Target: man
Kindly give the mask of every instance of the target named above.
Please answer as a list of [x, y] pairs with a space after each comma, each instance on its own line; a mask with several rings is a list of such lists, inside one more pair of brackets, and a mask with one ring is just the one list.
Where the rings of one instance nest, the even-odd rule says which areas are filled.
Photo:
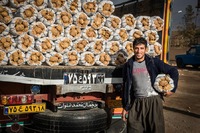
[[[165, 131], [162, 99], [163, 95], [168, 96], [172, 95], [176, 90], [179, 76], [178, 72], [176, 68], [165, 63], [158, 58], [154, 58], [149, 56], [145, 54], [147, 49], [147, 41], [143, 38], [139, 38], [134, 40], [133, 44], [134, 52], [134, 56], [129, 59], [124, 65], [123, 72], [123, 108], [122, 117], [124, 121], [127, 121], [127, 129], [128, 133], [164, 133]], [[162, 73], [170, 75], [174, 82], [174, 87], [172, 91], [164, 94], [161, 94], [154, 89], [154, 83], [157, 75]], [[125, 117], [128, 112], [128, 118]]]

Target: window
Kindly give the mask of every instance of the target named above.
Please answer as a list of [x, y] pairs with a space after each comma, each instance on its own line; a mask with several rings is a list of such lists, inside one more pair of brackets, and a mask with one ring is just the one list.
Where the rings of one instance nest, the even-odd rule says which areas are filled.
[[195, 54], [196, 53], [196, 49], [195, 48], [191, 48], [188, 52], [188, 54]]

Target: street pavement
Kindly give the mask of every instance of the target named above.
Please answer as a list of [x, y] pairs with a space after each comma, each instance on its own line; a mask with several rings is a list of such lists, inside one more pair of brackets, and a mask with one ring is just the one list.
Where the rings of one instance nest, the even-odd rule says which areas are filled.
[[166, 128], [166, 133], [200, 133], [200, 128], [199, 130], [200, 124], [200, 68], [196, 69], [193, 68], [189, 66], [187, 68], [183, 69], [179, 69], [179, 75], [180, 75], [178, 88], [175, 94], [169, 97], [165, 98], [164, 107], [165, 122]]

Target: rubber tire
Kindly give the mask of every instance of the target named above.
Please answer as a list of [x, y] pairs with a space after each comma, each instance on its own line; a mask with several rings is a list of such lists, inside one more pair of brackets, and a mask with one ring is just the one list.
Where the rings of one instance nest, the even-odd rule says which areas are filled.
[[94, 133], [98, 132], [103, 131], [107, 128], [107, 122], [108, 116], [105, 110], [104, 109], [96, 108], [94, 109], [87, 110], [73, 111], [64, 111], [58, 110], [58, 112], [51, 112], [50, 110], [46, 110], [44, 113], [40, 113], [33, 116], [33, 125], [34, 129], [41, 131], [43, 132], [41, 133]]
[[180, 58], [178, 58], [176, 59], [177, 67], [182, 68], [186, 67], [185, 66], [185, 64], [184, 64], [182, 59]]

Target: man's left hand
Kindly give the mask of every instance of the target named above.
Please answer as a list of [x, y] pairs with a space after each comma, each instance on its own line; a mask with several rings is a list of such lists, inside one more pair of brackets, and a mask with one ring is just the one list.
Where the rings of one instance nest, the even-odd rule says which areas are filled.
[[170, 96], [175, 93], [173, 92], [165, 92], [164, 95], [166, 97]]

